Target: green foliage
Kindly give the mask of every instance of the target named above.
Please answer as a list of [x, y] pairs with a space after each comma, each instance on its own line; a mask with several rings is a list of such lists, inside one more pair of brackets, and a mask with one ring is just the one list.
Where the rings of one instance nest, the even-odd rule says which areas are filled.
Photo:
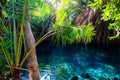
[[79, 43], [82, 42], [86, 44], [87, 43], [92, 41], [94, 34], [95, 36], [94, 27], [91, 25], [93, 24], [89, 24], [87, 25], [83, 25], [75, 27], [71, 26], [72, 25], [68, 25], [60, 27], [59, 26], [60, 32], [52, 37], [54, 38], [52, 39], [56, 39], [54, 41], [54, 43], [59, 44], [60, 44], [60, 42], [64, 45], [68, 43], [70, 43], [71, 44], [77, 42], [75, 43]]
[[2, 51], [0, 49], [0, 60], [1, 58], [0, 63], [0, 71], [6, 72], [5, 71], [8, 69], [5, 67], [6, 65], [7, 64], [5, 59], [3, 55], [2, 56]]
[[[54, 35], [53, 38], [54, 42], [58, 44], [60, 43], [64, 44], [78, 42], [85, 42], [83, 43], [91, 42], [92, 38], [94, 35], [95, 34], [93, 26], [91, 24], [87, 25], [77, 26], [72, 26], [71, 22], [72, 21], [68, 19], [69, 17], [69, 11], [73, 10], [69, 8], [70, 5], [69, 4], [73, 1], [71, 0], [64, 0], [58, 1], [62, 3], [61, 4], [56, 10], [56, 12], [53, 8], [51, 11], [51, 7], [46, 4], [40, 0], [34, 0], [36, 1], [30, 0], [32, 1], [24, 0], [18, 0], [14, 1], [8, 1], [8, 5], [3, 9], [6, 14], [6, 19], [10, 20], [7, 22], [10, 24], [8, 29], [5, 25], [4, 27], [4, 20], [2, 20], [3, 24], [2, 27], [5, 31], [1, 37], [0, 39], [1, 41], [0, 46], [3, 52], [3, 54], [10, 69], [11, 73], [11, 75], [14, 71], [14, 67], [21, 68], [31, 52], [35, 47], [48, 37]], [[21, 61], [20, 59], [21, 55], [21, 51], [22, 45], [24, 39], [23, 32], [23, 28], [25, 20], [29, 21], [29, 16], [31, 16], [27, 13], [30, 9], [31, 10], [31, 14], [32, 20], [35, 20], [37, 27], [41, 22], [42, 26], [42, 27], [48, 26], [46, 22], [50, 22], [48, 21], [51, 20], [52, 23], [53, 21], [52, 28], [46, 34], [42, 36], [30, 50], [31, 51], [28, 51], [22, 59]], [[19, 24], [19, 32], [15, 31], [17, 30], [18, 22]], [[50, 19], [53, 14], [55, 17], [52, 19]], [[53, 10], [55, 13], [52, 14]]]
[[7, 2], [8, 6], [7, 4], [6, 7], [5, 6], [4, 10], [7, 14], [8, 19], [10, 20], [14, 19], [18, 22], [21, 23], [22, 19], [24, 6], [25, 0], [17, 0], [15, 1], [9, 1]]
[[[32, 14], [34, 15], [31, 23], [32, 23], [34, 27], [35, 25], [34, 29], [39, 30], [44, 28], [45, 30], [46, 26], [48, 28], [50, 24], [48, 24], [52, 22], [52, 28], [53, 30], [55, 29], [60, 30], [60, 33], [56, 34], [58, 35], [53, 36], [53, 40], [55, 44], [61, 44], [59, 43], [65, 44], [67, 43], [82, 42], [86, 43], [91, 41], [92, 40], [92, 36], [94, 36], [94, 32], [93, 30], [95, 29], [91, 30], [88, 30], [88, 34], [91, 31], [91, 33], [89, 36], [87, 33], [87, 29], [89, 28], [88, 26], [90, 25], [85, 26], [88, 27], [88, 28], [83, 29], [85, 27], [81, 26], [83, 28], [81, 29], [80, 27], [73, 27], [72, 24], [72, 20], [74, 20], [70, 18], [74, 18], [71, 16], [74, 15], [76, 11], [74, 10], [80, 10], [76, 8], [78, 8], [78, 5], [80, 9], [81, 7], [81, 12], [83, 8], [82, 9], [82, 4], [84, 5], [84, 9], [88, 2], [88, 0], [84, 1], [78, 1], [80, 0], [75, 1], [71, 0], [62, 0], [58, 1], [60, 5], [56, 8], [51, 11], [50, 10], [51, 14], [48, 9], [48, 13], [46, 8], [47, 8], [51, 9], [50, 5], [52, 4], [48, 3], [50, 4], [46, 3], [43, 3], [47, 1], [44, 1], [40, 4], [42, 4], [39, 8], [39, 10], [37, 10], [37, 13], [39, 13], [39, 15], [36, 15]], [[83, 38], [82, 39], [83, 35], [84, 31], [86, 31], [84, 35], [84, 38]], [[52, 15], [55, 15], [55, 17], [52, 17]], [[41, 14], [42, 11], [42, 16]], [[88, 35], [88, 40], [87, 38]], [[86, 40], [82, 40], [84, 39], [85, 39]], [[49, 2], [48, 0], [47, 2]], [[77, 7], [76, 5], [77, 3]], [[90, 37], [91, 35], [91, 39]], [[46, 5], [47, 4], [49, 5]]]
[[[6, 7], [4, 11], [9, 15], [6, 17], [6, 21], [7, 19], [12, 21], [9, 22], [8, 20], [9, 25], [8, 26], [8, 27], [4, 25], [6, 25], [5, 22], [3, 22], [2, 27], [2, 32], [3, 32], [0, 38], [0, 46], [5, 59], [6, 59], [7, 64], [5, 64], [9, 67], [11, 75], [13, 75], [14, 69], [14, 67], [19, 67], [19, 65], [21, 54], [22, 40], [23, 36], [23, 32], [22, 32], [23, 30], [25, 15], [26, 12], [25, 12], [27, 8], [26, 5], [26, 0], [25, 0], [24, 4], [20, 5], [21, 7], [20, 9], [19, 7], [17, 12], [17, 9], [15, 6], [20, 4], [18, 4], [19, 2], [22, 3], [20, 2], [22, 1], [18, 1], [18, 3], [17, 2], [13, 1], [8, 2], [8, 4], [11, 4], [7, 6]], [[17, 27], [15, 26], [19, 25], [15, 23], [21, 23], [20, 26], [20, 34], [19, 31], [15, 31], [17, 30]], [[3, 21], [2, 18], [1, 21]], [[20, 22], [18, 21], [21, 20]], [[19, 12], [20, 14], [18, 14]], [[22, 12], [21, 10], [22, 9]], [[21, 15], [21, 18], [20, 16]]]
[[[52, 14], [54, 10], [54, 8], [48, 3], [46, 1], [43, 0], [37, 0], [37, 2], [34, 1], [35, 3], [33, 4], [32, 2], [30, 3], [35, 6], [35, 9], [33, 9], [31, 10], [31, 16], [33, 16], [35, 18], [35, 17], [44, 18], [44, 17]], [[35, 5], [34, 4], [35, 4]], [[33, 6], [32, 6], [33, 7]]]
[[[103, 4], [104, 0], [100, 0], [95, 0], [95, 3], [90, 4], [91, 7], [96, 8], [100, 8], [102, 11], [102, 15], [101, 13], [102, 18], [101, 19], [105, 21], [110, 21], [108, 28], [108, 29], [112, 29], [116, 31], [116, 35], [112, 37], [108, 37], [111, 39], [119, 37], [120, 31], [119, 33], [120, 27], [120, 16], [119, 18], [120, 14], [120, 7], [119, 9], [120, 5], [120, 1], [118, 0], [111, 0], [106, 2], [106, 4]], [[102, 1], [101, 2], [101, 3], [99, 2]], [[99, 3], [101, 4], [97, 4]]]
[[70, 0], [66, 0], [66, 2], [62, 2], [61, 7], [60, 5], [56, 11], [56, 21], [53, 25], [53, 29], [58, 29], [61, 31], [55, 35], [53, 35], [53, 42], [58, 45], [59, 43], [60, 45], [60, 43], [64, 45], [68, 43], [73, 44], [71, 43], [78, 42], [76, 43], [81, 42], [86, 43], [91, 42], [92, 38], [95, 34], [94, 29], [92, 25], [92, 24], [87, 25], [75, 26], [77, 27], [73, 26], [72, 26], [71, 22], [68, 18], [69, 11], [68, 13], [67, 11], [69, 8], [69, 3], [71, 3], [71, 2]]
[[84, 43], [87, 43], [92, 41], [93, 40], [93, 36], [95, 36], [94, 26], [90, 23], [91, 24], [85, 25], [82, 26], [83, 30], [82, 33], [83, 31], [83, 38], [82, 38]]
[[67, 12], [65, 10], [70, 2], [70, 0], [64, 0], [66, 1], [62, 0], [61, 0], [61, 4], [56, 11], [56, 24], [60, 26], [62, 26], [63, 25], [65, 20], [67, 17]]
[[38, 2], [33, 3], [36, 5], [34, 5], [36, 8], [32, 10], [31, 9], [30, 16], [32, 16], [30, 21], [32, 29], [34, 30], [34, 35], [36, 39], [37, 36], [37, 38], [42, 36], [43, 35], [48, 32], [49, 28], [51, 25], [52, 21], [54, 21], [54, 17], [55, 11], [53, 6], [49, 1], [43, 0], [38, 0]]
[[89, 7], [87, 5], [92, 2], [94, 1], [92, 0], [72, 0], [69, 4], [69, 8], [65, 10], [68, 12], [68, 16], [70, 16], [68, 18], [72, 20], [73, 20], [85, 9], [87, 8], [85, 7]]
[[[26, 54], [23, 58], [19, 58], [21, 57], [21, 50], [23, 42], [24, 37], [23, 34], [23, 28], [25, 20], [28, 20], [28, 15], [27, 11], [29, 10], [28, 5], [29, 5], [28, 0], [22, 1], [23, 0], [19, 0], [15, 1], [8, 1], [9, 6], [8, 4], [5, 8], [6, 9], [3, 9], [7, 15], [6, 19], [10, 20], [12, 21], [8, 21], [8, 26], [9, 27], [5, 26], [5, 23], [3, 19], [1, 19], [2, 23], [0, 26], [2, 26], [1, 28], [3, 33], [2, 34], [1, 36], [0, 34], [0, 45], [2, 53], [2, 54], [6, 60], [7, 64], [10, 69], [11, 75], [12, 75], [14, 71], [14, 67], [21, 68], [23, 65], [28, 56], [33, 49], [42, 41], [48, 37], [56, 33], [56, 31], [51, 31], [46, 34], [40, 38], [28, 53], [26, 53]], [[29, 6], [31, 7], [30, 8], [34, 5], [33, 4]], [[46, 15], [45, 13], [44, 17]], [[19, 28], [19, 29], [16, 28], [20, 27]], [[22, 59], [24, 60], [19, 60]]]
[[31, 19], [33, 20], [30, 21], [32, 29], [34, 29], [37, 33], [41, 32], [39, 31], [43, 29], [48, 29], [53, 19], [52, 20], [52, 15], [47, 15], [43, 17], [37, 17], [33, 16], [35, 17]]
[[90, 7], [98, 9], [99, 7], [101, 9], [103, 4], [103, 0], [94, 0], [94, 3], [93, 4], [89, 4]]

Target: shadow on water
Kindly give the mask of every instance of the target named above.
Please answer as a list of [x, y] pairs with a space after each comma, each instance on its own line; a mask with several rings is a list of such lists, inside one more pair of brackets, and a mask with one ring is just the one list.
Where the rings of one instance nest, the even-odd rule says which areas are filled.
[[[101, 79], [105, 78], [106, 79], [110, 78], [108, 79], [116, 78], [120, 79], [120, 51], [119, 47], [111, 46], [113, 47], [101, 45], [97, 45], [97, 46], [92, 44], [86, 45], [82, 45], [78, 44], [63, 46], [58, 46], [52, 45], [42, 44], [37, 47], [37, 55], [40, 69], [41, 75], [42, 76], [44, 76], [44, 80], [83, 80], [86, 78], [90, 78], [92, 80]], [[75, 79], [74, 78], [75, 76]]]

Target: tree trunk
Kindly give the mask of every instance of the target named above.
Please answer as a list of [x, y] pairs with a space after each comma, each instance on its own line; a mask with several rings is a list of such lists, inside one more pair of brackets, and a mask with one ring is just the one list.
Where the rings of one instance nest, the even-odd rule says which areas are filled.
[[[35, 49], [32, 51], [31, 52], [27, 59], [27, 67], [29, 71], [29, 73], [28, 77], [31, 78], [33, 79], [31, 80], [40, 80], [39, 70], [37, 60], [36, 54], [36, 50]], [[28, 52], [35, 44], [35, 40], [31, 30], [30, 24], [27, 22], [25, 22], [24, 31], [23, 29], [24, 33], [25, 41], [26, 51]]]
[[22, 80], [20, 74], [20, 69], [14, 69], [14, 71], [12, 77], [13, 79], [11, 80]]

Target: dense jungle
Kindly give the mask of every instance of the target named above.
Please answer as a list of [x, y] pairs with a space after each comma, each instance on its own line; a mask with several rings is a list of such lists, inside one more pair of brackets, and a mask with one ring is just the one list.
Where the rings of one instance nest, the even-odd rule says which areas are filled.
[[120, 0], [0, 0], [0, 80], [120, 80], [120, 27]]

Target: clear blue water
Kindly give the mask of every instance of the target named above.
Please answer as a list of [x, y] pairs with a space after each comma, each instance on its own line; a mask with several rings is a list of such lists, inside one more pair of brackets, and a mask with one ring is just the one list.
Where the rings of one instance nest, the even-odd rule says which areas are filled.
[[44, 75], [44, 79], [42, 80], [88, 80], [86, 79], [93, 80], [120, 80], [120, 51], [119, 47], [110, 46], [112, 47], [110, 47], [101, 45], [97, 46], [93, 45], [82, 45], [78, 44], [76, 45], [58, 46], [43, 44], [42, 44], [37, 47], [37, 54], [40, 71], [40, 72], [42, 79]]

